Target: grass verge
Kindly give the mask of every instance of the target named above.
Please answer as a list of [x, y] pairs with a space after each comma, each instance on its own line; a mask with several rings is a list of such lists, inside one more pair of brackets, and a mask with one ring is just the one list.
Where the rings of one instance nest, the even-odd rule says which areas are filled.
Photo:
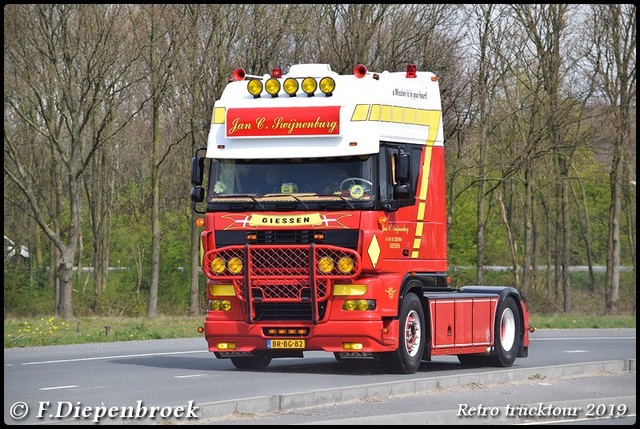
[[4, 319], [4, 348], [73, 344], [138, 340], [166, 339], [179, 338], [198, 337], [203, 335], [197, 332], [197, 327], [203, 324], [205, 318], [195, 318], [175, 316], [159, 316], [153, 319], [142, 317], [82, 317], [67, 321], [59, 318], [49, 317], [18, 319]]

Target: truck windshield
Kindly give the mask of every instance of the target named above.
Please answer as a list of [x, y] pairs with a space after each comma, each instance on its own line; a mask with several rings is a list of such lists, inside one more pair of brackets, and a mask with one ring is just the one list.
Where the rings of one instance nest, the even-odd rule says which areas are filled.
[[317, 201], [342, 201], [351, 204], [355, 202], [366, 202], [371, 203], [375, 200], [374, 155], [344, 157], [259, 160], [252, 159], [214, 160], [211, 172], [212, 176], [210, 181], [208, 202], [213, 203], [245, 198], [260, 201], [260, 205], [268, 204], [270, 200], [284, 200], [302, 201], [304, 206]]

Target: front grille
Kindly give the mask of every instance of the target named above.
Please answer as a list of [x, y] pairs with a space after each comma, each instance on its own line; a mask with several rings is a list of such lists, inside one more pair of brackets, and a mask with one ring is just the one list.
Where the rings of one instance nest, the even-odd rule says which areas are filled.
[[[263, 303], [256, 303], [254, 309], [255, 313], [254, 317], [254, 321], [308, 321], [312, 320], [312, 307], [311, 303], [271, 303], [267, 304]], [[321, 321], [324, 317], [326, 312], [326, 303], [323, 303], [319, 306], [318, 317]]]
[[[250, 231], [234, 230], [215, 231], [215, 241], [218, 248], [234, 245], [239, 245], [247, 243], [247, 234], [256, 234], [255, 240], [251, 241], [251, 244], [267, 245], [284, 244], [303, 244], [308, 245], [312, 243], [330, 245], [348, 248], [355, 250], [357, 249], [359, 231], [354, 229], [324, 230], [299, 230], [284, 229], [280, 230], [254, 230]], [[324, 240], [315, 242], [314, 235], [318, 234], [324, 234]]]
[[[276, 279], [264, 279], [262, 280], [255, 280], [251, 282], [252, 298], [256, 301], [278, 301], [282, 302], [289, 301], [303, 301], [307, 302], [311, 300], [311, 294], [312, 288], [309, 281], [302, 280], [297, 282], [289, 281], [279, 281]], [[328, 282], [316, 281], [316, 290], [317, 298], [320, 302], [328, 297]], [[236, 295], [243, 299], [246, 295], [245, 281], [238, 281], [236, 287]]]
[[[358, 253], [350, 249], [327, 245], [247, 245], [241, 246], [229, 246], [207, 252], [203, 259], [203, 270], [210, 279], [231, 281], [239, 298], [247, 304], [248, 321], [261, 320], [310, 320], [317, 321], [322, 319], [333, 280], [354, 278], [360, 273], [361, 265]], [[343, 264], [344, 260], [350, 261], [353, 265]]]
[[257, 237], [255, 243], [258, 244], [309, 244], [314, 242], [314, 232], [309, 230], [260, 230], [255, 233]]

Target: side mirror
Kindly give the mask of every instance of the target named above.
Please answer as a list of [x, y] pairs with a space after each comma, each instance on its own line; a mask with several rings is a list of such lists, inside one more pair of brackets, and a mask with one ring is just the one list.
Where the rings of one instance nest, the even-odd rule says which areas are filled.
[[401, 185], [408, 184], [410, 180], [410, 154], [402, 152], [397, 155], [396, 161], [396, 165], [395, 178], [397, 183]]
[[392, 212], [397, 211], [399, 207], [398, 204], [397, 200], [390, 200], [382, 203], [382, 207], [384, 211], [388, 212]]
[[[191, 184], [194, 186], [198, 186], [202, 185], [203, 181], [204, 167], [204, 158], [200, 157], [193, 157], [191, 161]], [[193, 199], [193, 194], [192, 197]]]
[[394, 186], [394, 194], [395, 198], [400, 199], [408, 199], [410, 196], [410, 192], [411, 188], [409, 184], [407, 183], [401, 183]]
[[191, 191], [191, 198], [192, 202], [197, 203], [204, 201], [204, 188], [200, 186], [194, 186]]

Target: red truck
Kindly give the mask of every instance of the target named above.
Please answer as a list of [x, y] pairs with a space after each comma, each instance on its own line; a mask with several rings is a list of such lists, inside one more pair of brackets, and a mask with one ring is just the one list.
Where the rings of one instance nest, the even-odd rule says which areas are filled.
[[444, 147], [439, 82], [434, 73], [418, 71], [411, 63], [403, 72], [371, 72], [362, 64], [354, 66], [353, 74], [339, 75], [327, 64], [300, 64], [291, 66], [285, 75], [279, 67], [262, 76], [248, 75], [241, 67], [235, 70], [219, 100], [215, 102], [207, 147], [197, 150], [191, 164], [193, 210], [201, 215], [201, 265], [207, 279], [204, 333], [210, 351], [218, 358], [228, 358], [237, 369], [265, 369], [275, 357], [304, 357], [304, 351], [326, 351], [334, 354], [336, 359], [372, 359], [378, 361], [386, 372], [411, 374], [435, 355], [457, 355], [462, 364], [511, 366], [517, 357], [527, 357], [529, 344], [529, 315], [517, 289], [504, 286], [467, 286], [457, 289], [451, 288], [447, 271], [447, 242]]

